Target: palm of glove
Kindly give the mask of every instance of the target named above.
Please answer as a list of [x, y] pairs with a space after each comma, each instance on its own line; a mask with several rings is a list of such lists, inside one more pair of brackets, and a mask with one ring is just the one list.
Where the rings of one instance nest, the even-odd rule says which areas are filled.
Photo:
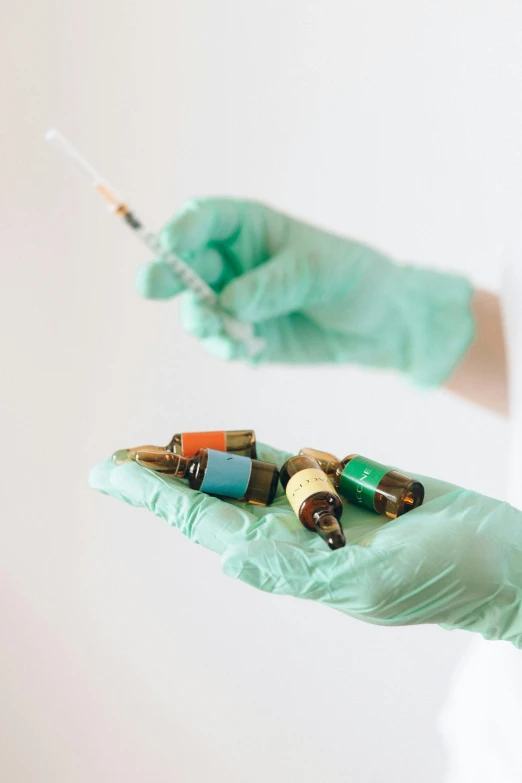
[[[255, 324], [256, 334], [264, 340], [265, 348], [256, 360], [300, 363], [354, 361], [381, 366], [402, 367], [403, 340], [394, 294], [398, 269], [388, 258], [359, 243], [335, 236], [281, 214], [261, 204], [223, 199], [194, 201], [162, 231], [162, 241], [166, 248], [179, 254], [219, 292], [222, 308], [242, 321]], [[190, 332], [203, 339], [208, 350], [221, 358], [243, 358], [246, 354], [244, 346], [228, 337], [218, 316], [190, 295], [185, 296], [182, 313], [183, 326]], [[157, 262], [144, 268], [138, 278], [137, 287], [148, 296], [165, 297], [179, 293], [179, 286], [167, 265]], [[393, 314], [395, 328], [390, 328]]]
[[[439, 623], [447, 627], [475, 630], [493, 638], [509, 638], [516, 643], [522, 642], [522, 628], [519, 630], [520, 590], [514, 584], [522, 584], [522, 536], [517, 511], [492, 499], [431, 479], [422, 479], [426, 489], [425, 504], [401, 518], [387, 523], [372, 512], [346, 504], [342, 521], [348, 546], [332, 552], [318, 536], [302, 528], [280, 489], [274, 504], [266, 508], [221, 500], [189, 489], [185, 483], [147, 470], [132, 463], [117, 468], [107, 461], [93, 468], [91, 486], [133, 505], [147, 507], [193, 541], [221, 554], [223, 571], [264, 591], [317, 600], [367, 622], [387, 625]], [[260, 444], [259, 457], [281, 465], [289, 455]]]

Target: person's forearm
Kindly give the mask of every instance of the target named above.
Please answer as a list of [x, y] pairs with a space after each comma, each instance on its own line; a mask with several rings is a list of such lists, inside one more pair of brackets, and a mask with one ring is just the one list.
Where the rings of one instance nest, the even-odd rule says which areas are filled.
[[500, 300], [495, 294], [479, 290], [474, 293], [472, 301], [472, 310], [476, 328], [475, 338], [464, 356], [453, 372], [446, 384], [446, 388], [457, 394], [483, 406], [505, 415], [509, 412], [506, 354]]

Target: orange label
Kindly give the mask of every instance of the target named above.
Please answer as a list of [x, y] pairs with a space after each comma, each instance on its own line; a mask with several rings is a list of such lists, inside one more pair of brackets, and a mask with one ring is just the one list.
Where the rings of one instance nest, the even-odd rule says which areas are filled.
[[186, 457], [192, 457], [202, 448], [210, 448], [219, 451], [226, 452], [226, 431], [213, 431], [206, 432], [182, 433], [181, 439], [182, 455]]

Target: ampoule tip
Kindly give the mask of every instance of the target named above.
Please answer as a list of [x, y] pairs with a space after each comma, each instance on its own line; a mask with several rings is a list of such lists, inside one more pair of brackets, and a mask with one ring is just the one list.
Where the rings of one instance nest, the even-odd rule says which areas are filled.
[[112, 462], [116, 465], [120, 465], [130, 460], [131, 458], [129, 454], [129, 449], [122, 449], [115, 452], [112, 456]]

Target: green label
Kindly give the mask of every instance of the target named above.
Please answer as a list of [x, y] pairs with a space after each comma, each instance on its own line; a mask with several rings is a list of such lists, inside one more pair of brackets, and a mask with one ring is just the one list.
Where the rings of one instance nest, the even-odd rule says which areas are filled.
[[340, 477], [339, 490], [348, 500], [355, 504], [364, 506], [375, 511], [374, 501], [375, 491], [381, 480], [391, 469], [381, 464], [360, 456], [357, 456], [350, 460], [344, 469]]

